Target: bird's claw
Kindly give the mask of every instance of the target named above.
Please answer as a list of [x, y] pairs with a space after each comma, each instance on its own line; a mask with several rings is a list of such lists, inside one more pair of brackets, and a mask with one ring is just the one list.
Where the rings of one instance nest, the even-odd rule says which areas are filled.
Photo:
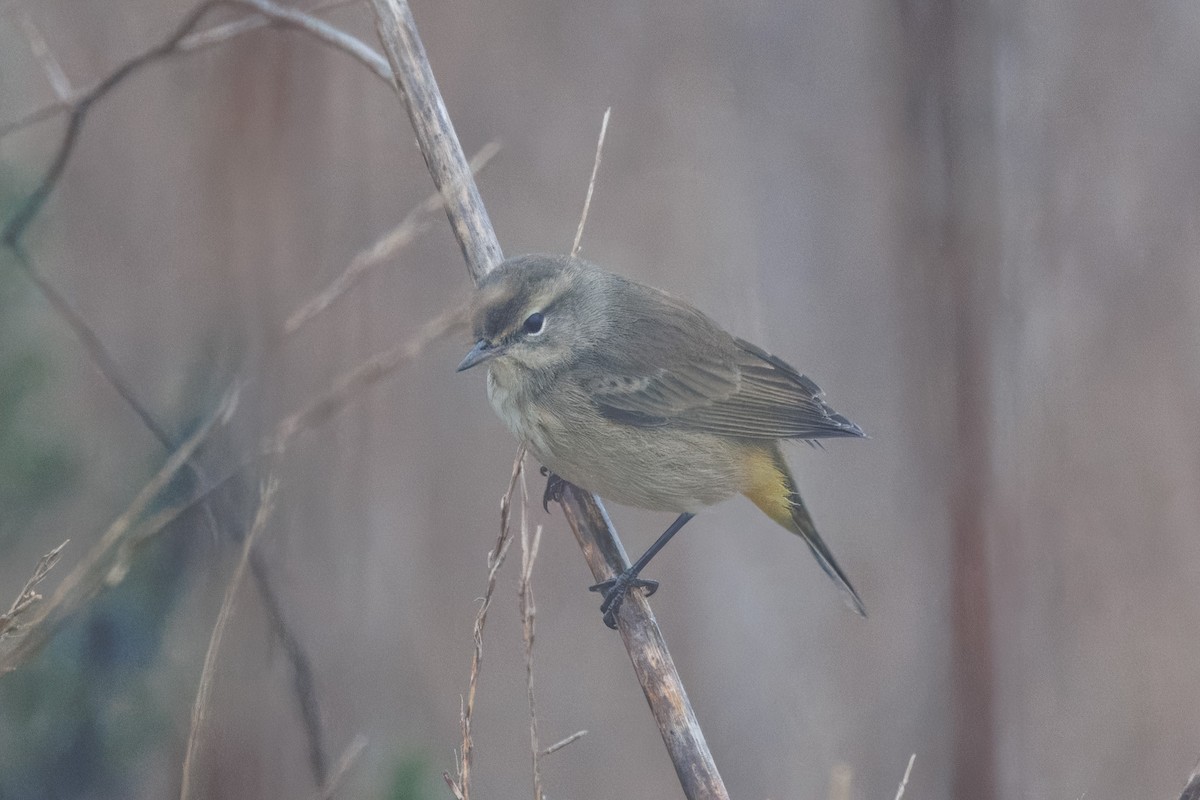
[[567, 485], [567, 481], [551, 471], [543, 465], [540, 469], [541, 474], [547, 477], [547, 481], [542, 500], [544, 509], [548, 514], [548, 506], [551, 501], [557, 502], [561, 500], [564, 487]]
[[617, 615], [629, 589], [636, 588], [644, 589], [647, 597], [653, 595], [659, 587], [659, 581], [640, 578], [629, 569], [614, 578], [596, 584], [589, 587], [589, 591], [602, 593], [604, 597], [601, 607], [605, 624], [611, 629], [617, 629]]

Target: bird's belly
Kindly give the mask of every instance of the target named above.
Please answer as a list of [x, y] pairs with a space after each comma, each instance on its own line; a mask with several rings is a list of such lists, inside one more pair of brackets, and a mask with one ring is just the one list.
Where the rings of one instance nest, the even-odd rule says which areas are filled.
[[543, 429], [540, 443], [536, 445], [530, 438], [531, 451], [551, 470], [568, 481], [614, 502], [659, 511], [694, 512], [725, 499], [739, 491], [745, 482], [745, 465], [740, 446], [709, 435], [686, 432], [634, 428], [600, 420], [600, 424], [571, 426], [560, 429], [550, 426]]
[[495, 411], [517, 439], [527, 442], [529, 452], [550, 470], [573, 484], [618, 503], [659, 511], [695, 512], [741, 491], [747, 483], [747, 469], [750, 461], [746, 446], [730, 439], [704, 433], [661, 428], [641, 428], [617, 423], [600, 416], [586, 399], [564, 391], [554, 396], [548, 406], [517, 395], [489, 373], [488, 396]]

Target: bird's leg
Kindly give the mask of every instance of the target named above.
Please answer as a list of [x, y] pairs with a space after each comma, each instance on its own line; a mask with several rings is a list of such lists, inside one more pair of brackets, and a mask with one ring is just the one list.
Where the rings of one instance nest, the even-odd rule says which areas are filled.
[[539, 469], [542, 475], [547, 477], [547, 481], [542, 500], [544, 510], [548, 513], [548, 506], [551, 501], [560, 502], [564, 488], [568, 483], [567, 481], [551, 471], [547, 467], [543, 466]]
[[680, 515], [635, 563], [614, 578], [591, 586], [588, 590], [603, 593], [604, 597], [601, 607], [605, 624], [612, 629], [617, 629], [617, 615], [626, 593], [631, 588], [645, 588], [649, 597], [658, 589], [658, 581], [639, 579], [638, 574], [668, 542], [694, 515], [688, 511]]

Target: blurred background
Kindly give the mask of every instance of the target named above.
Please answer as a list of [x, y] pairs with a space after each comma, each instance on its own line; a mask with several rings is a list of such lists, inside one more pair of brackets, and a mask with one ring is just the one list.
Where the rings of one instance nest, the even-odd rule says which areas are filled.
[[[1200, 753], [1200, 536], [1200, 148], [1200, 6], [1183, 0], [974, 3], [753, 0], [683, 4], [546, 0], [417, 0], [413, 11], [467, 153], [497, 139], [503, 147], [479, 181], [505, 253], [570, 250], [604, 108], [614, 109], [582, 254], [608, 268], [675, 293], [812, 376], [872, 438], [788, 450], [811, 511], [872, 614], [856, 619], [799, 542], [738, 498], [701, 515], [654, 563], [655, 609], [731, 795], [740, 798], [891, 798], [913, 752], [909, 798], [1175, 798]], [[33, 264], [95, 330], [133, 389], [176, 441], [193, 431], [237, 375], [252, 372], [235, 417], [199, 454], [209, 474], [227, 474], [277, 424], [362, 360], [407, 338], [470, 291], [462, 257], [443, 218], [306, 328], [267, 351], [284, 320], [432, 190], [398, 97], [355, 61], [294, 31], [264, 30], [145, 68], [95, 106], [53, 198], [25, 237]], [[289, 652], [305, 651], [330, 762], [361, 734], [370, 742], [342, 782], [341, 797], [448, 798], [441, 772], [454, 772], [475, 617], [516, 445], [487, 405], [482, 374], [453, 372], [469, 343], [465, 334], [440, 340], [287, 451], [275, 515], [259, 539], [279, 609], [296, 641], [280, 641], [270, 607], [247, 579], [216, 667], [209, 732], [193, 777], [202, 797], [308, 797], [316, 792]], [[248, 469], [212, 499], [217, 530], [196, 510], [134, 556], [126, 579], [68, 620], [35, 660], [0, 679], [0, 798], [172, 796], [177, 793], [191, 709], [208, 639], [264, 476]], [[45, 588], [52, 591], [167, 456], [8, 253], [0, 256], [0, 604], [6, 609], [44, 551], [72, 539]], [[589, 734], [542, 762], [549, 798], [666, 798], [683, 796], [618, 637], [603, 627], [586, 565], [558, 509], [531, 503], [531, 522], [547, 526], [533, 580], [538, 606], [535, 674], [543, 746], [584, 728]], [[75, 87], [87, 87], [170, 34], [191, 7], [180, 0], [11, 0], [0, 7], [0, 126], [55, 101], [28, 35], [31, 21]], [[488, 799], [532, 795], [515, 549], [501, 573], [487, 628], [475, 720], [474, 796]], [[66, 123], [62, 115], [0, 137], [0, 201], [7, 217], [47, 167]], [[612, 505], [627, 550], [641, 552], [670, 519]], [[354, 3], [322, 17], [378, 48], [369, 7]], [[243, 14], [224, 9], [202, 28]]]

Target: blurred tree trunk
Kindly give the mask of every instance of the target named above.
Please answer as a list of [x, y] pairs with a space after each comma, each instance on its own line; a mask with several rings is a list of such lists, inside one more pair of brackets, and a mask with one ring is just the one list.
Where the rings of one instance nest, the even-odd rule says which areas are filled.
[[[937, 308], [939, 294], [949, 304], [941, 309], [946, 356], [954, 393], [949, 468], [952, 571], [951, 577], [953, 766], [952, 796], [990, 800], [997, 797], [993, 703], [994, 675], [990, 580], [988, 567], [989, 497], [992, 482], [991, 425], [992, 324], [999, 246], [992, 93], [994, 30], [986, 5], [938, 0], [914, 0], [901, 4], [904, 56], [909, 69], [907, 109], [912, 161], [910, 176], [916, 223], [910, 249], [908, 264], [929, 259], [915, 304]], [[939, 391], [946, 383], [925, 382], [926, 391]], [[937, 397], [926, 401], [936, 407]]]

